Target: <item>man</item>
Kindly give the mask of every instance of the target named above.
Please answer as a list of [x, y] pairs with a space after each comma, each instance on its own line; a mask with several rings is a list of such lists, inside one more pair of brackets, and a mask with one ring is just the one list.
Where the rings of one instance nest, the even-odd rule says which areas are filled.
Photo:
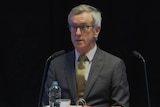
[[[71, 104], [76, 105], [78, 101], [83, 101], [86, 106], [99, 107], [107, 107], [114, 106], [129, 107], [129, 87], [127, 79], [126, 70], [125, 64], [124, 64], [123, 60], [109, 53], [104, 51], [99, 48], [96, 42], [98, 38], [101, 28], [101, 20], [102, 20], [100, 11], [92, 6], [84, 4], [75, 7], [69, 12], [68, 19], [69, 29], [71, 33], [71, 40], [75, 49], [62, 55], [58, 56], [51, 61], [48, 72], [47, 77], [45, 84], [45, 89], [43, 97], [42, 105], [48, 105], [48, 90], [53, 80], [57, 80], [59, 84], [62, 89], [62, 99], [66, 98], [71, 99]], [[85, 74], [84, 90], [81, 91], [82, 94], [78, 94], [78, 89], [79, 91], [78, 84], [83, 80], [76, 81], [78, 77], [77, 76], [77, 72], [79, 61], [79, 56], [83, 54], [87, 56], [87, 60], [84, 61], [86, 65]]]

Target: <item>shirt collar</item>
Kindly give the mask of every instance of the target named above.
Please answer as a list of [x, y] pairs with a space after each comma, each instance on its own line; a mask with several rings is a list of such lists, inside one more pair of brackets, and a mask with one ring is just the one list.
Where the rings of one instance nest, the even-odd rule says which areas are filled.
[[[92, 49], [88, 52], [86, 54], [87, 58], [88, 56], [89, 62], [91, 62], [97, 49], [97, 44], [96, 44], [93, 49]], [[80, 54], [75, 48], [75, 53], [76, 59], [74, 60], [78, 61], [78, 59], [80, 55]]]

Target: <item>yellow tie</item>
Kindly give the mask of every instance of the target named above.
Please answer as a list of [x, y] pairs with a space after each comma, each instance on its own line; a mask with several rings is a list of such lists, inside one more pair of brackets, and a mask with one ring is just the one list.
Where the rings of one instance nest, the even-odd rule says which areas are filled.
[[78, 95], [81, 99], [82, 98], [84, 94], [84, 91], [86, 83], [85, 77], [86, 71], [86, 66], [85, 61], [87, 61], [88, 60], [86, 55], [80, 55], [79, 60], [79, 62], [77, 72], [77, 81]]

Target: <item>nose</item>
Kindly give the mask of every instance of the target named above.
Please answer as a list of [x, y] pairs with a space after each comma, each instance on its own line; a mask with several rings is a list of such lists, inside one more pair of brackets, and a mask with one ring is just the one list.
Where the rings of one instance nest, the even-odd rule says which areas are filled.
[[81, 32], [80, 28], [77, 28], [76, 31], [76, 35], [80, 35], [81, 33]]

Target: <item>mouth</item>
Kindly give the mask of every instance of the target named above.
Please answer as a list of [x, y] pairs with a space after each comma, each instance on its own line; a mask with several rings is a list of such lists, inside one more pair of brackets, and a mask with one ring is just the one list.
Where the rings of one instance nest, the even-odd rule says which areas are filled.
[[82, 40], [76, 40], [76, 44], [78, 45], [82, 45], [84, 41]]
[[75, 40], [78, 42], [84, 41], [82, 40]]

